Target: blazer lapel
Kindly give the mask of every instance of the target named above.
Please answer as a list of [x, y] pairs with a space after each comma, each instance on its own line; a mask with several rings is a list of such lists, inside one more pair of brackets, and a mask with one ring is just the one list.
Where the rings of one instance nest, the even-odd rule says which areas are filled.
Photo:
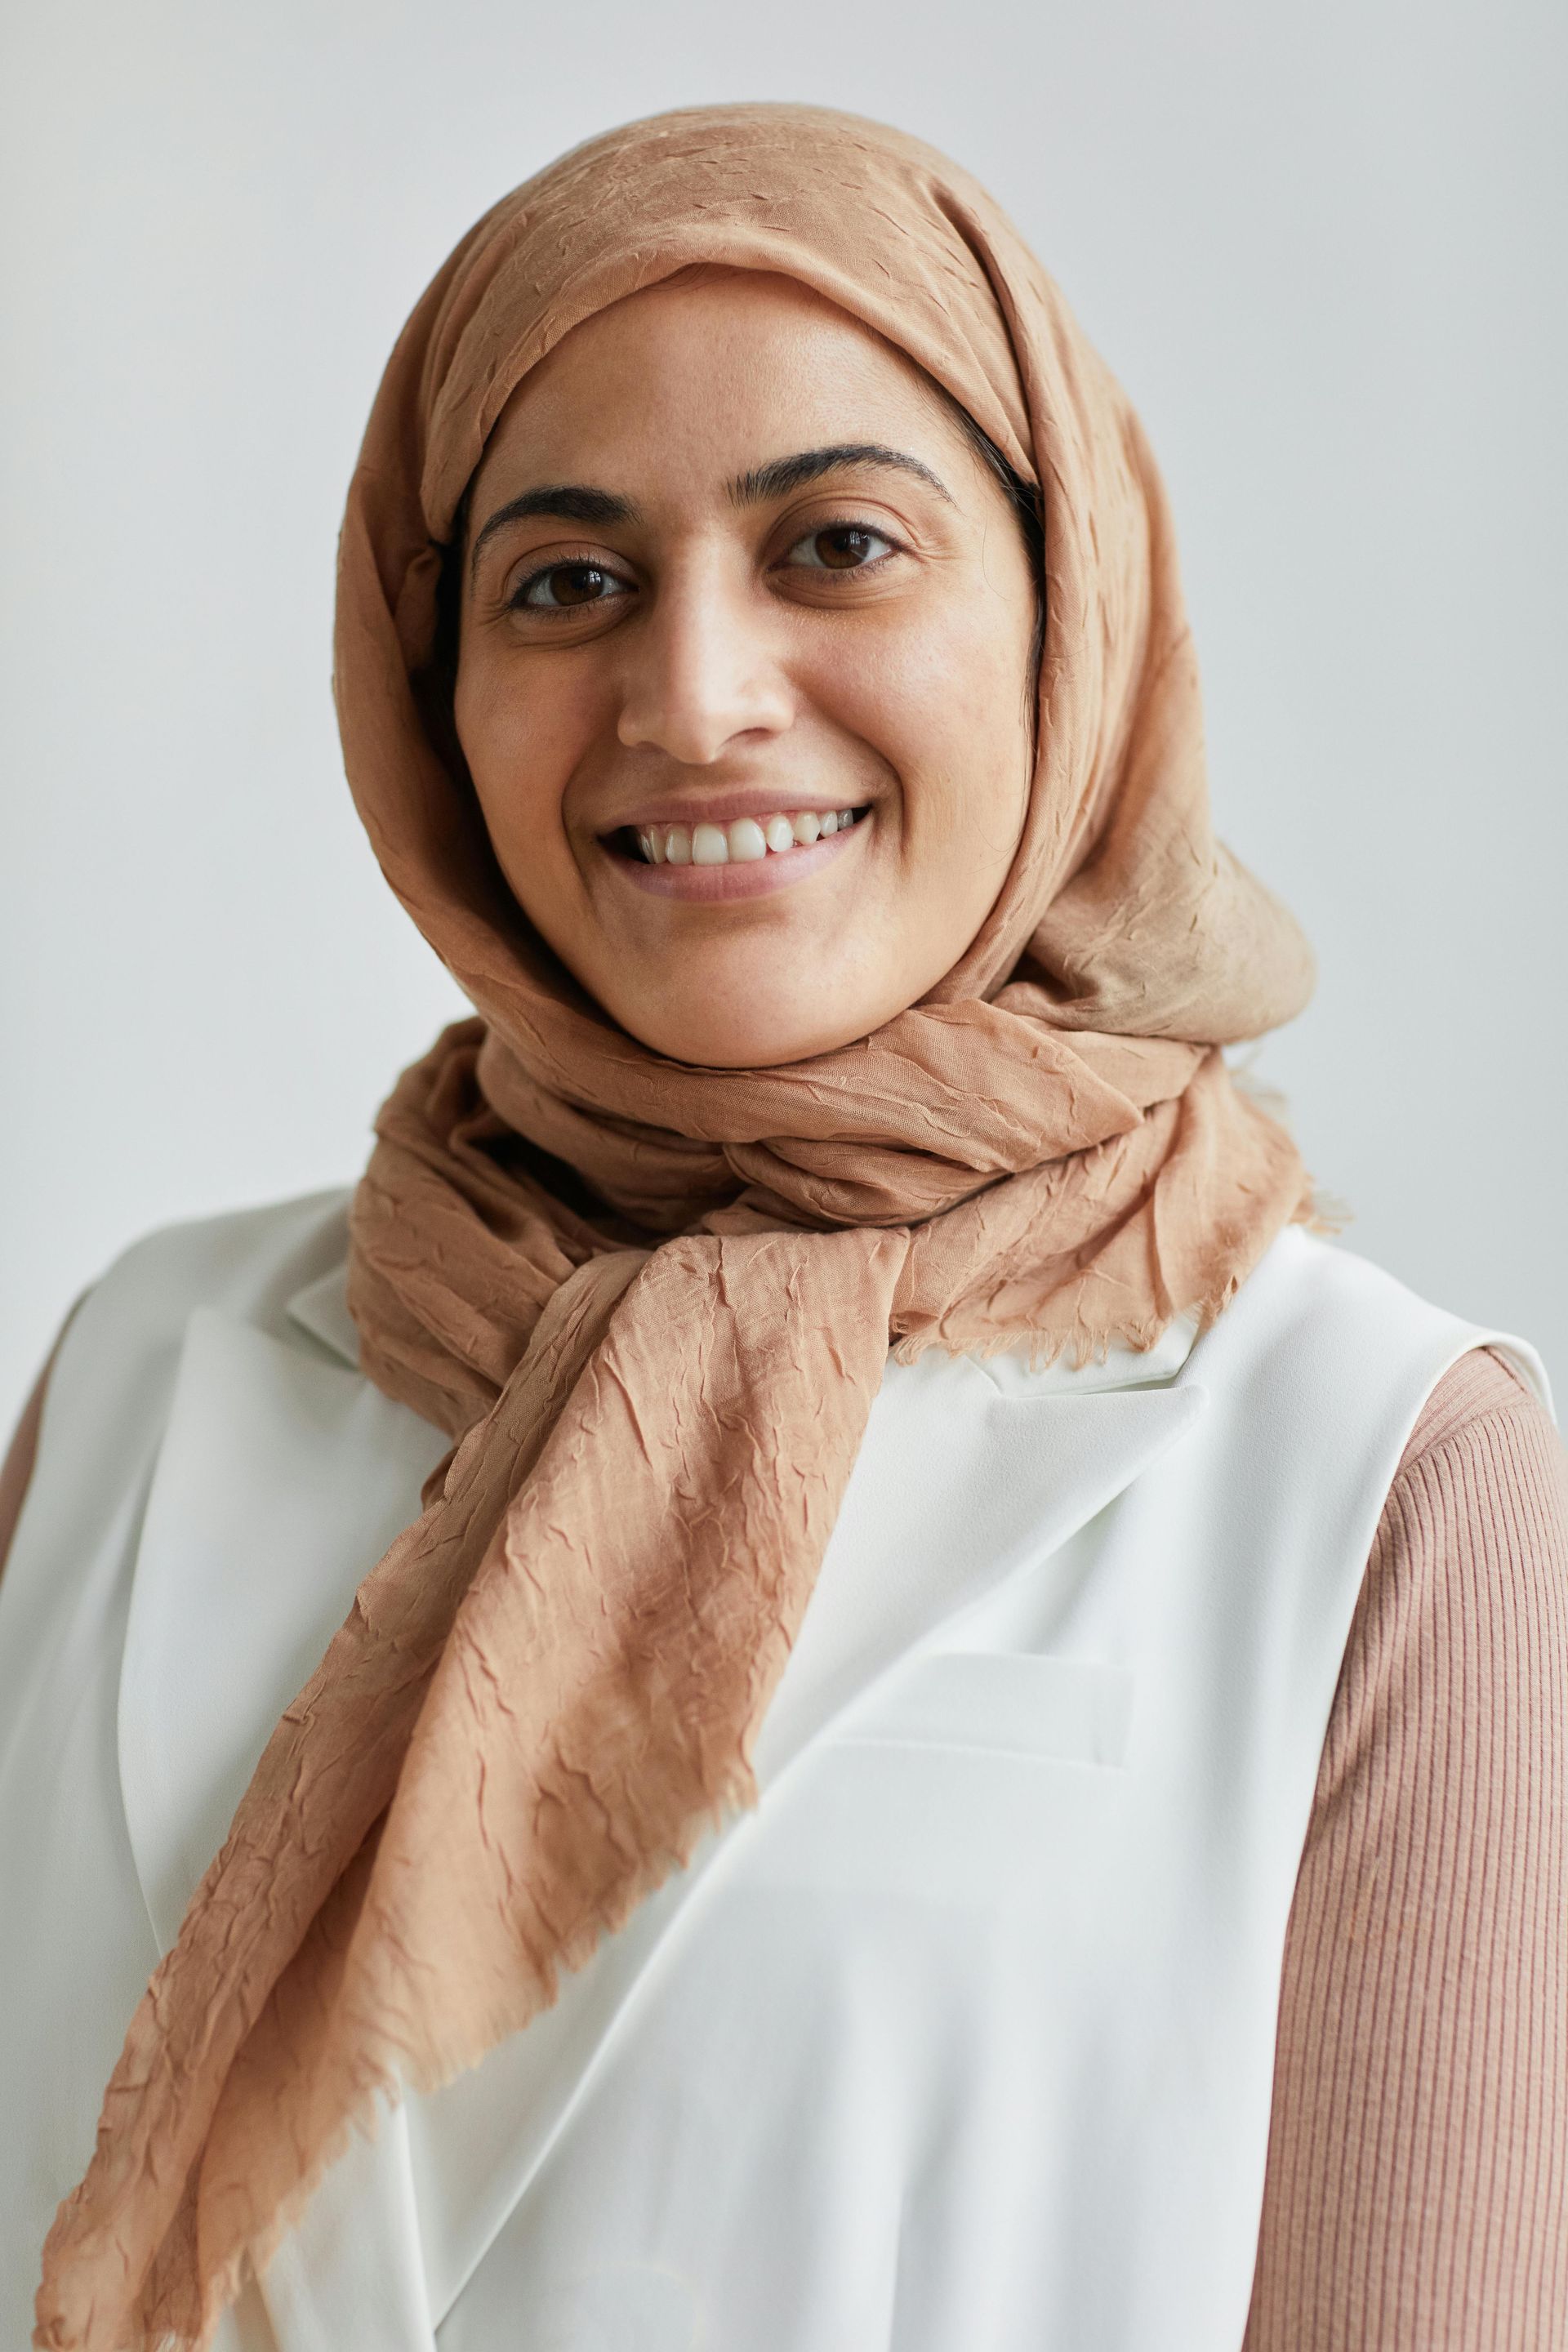
[[358, 1582], [420, 1507], [420, 1483], [447, 1447], [443, 1435], [344, 1367], [205, 1307], [191, 1316], [138, 1549], [119, 1694], [119, 1761], [132, 1848], [160, 1948], [166, 1950], [282, 1710], [308, 1678], [347, 1612]]
[[762, 1781], [770, 1783], [810, 1741], [914, 1650], [938, 1646], [963, 1616], [1014, 1575], [1049, 1561], [1064, 1544], [1194, 1425], [1206, 1407], [1206, 1392], [1194, 1384], [1098, 1390], [1096, 1367], [1076, 1387], [1058, 1367], [1037, 1379], [1011, 1364], [1001, 1381], [970, 1360], [926, 1356], [912, 1366], [890, 1365], [797, 1642], [758, 1741], [756, 1762]]
[[[342, 1361], [339, 1332], [331, 1358], [204, 1307], [191, 1317], [139, 1545], [120, 1685], [119, 1761], [131, 1846], [160, 1948], [167, 1949], [281, 1712], [315, 1668], [363, 1577], [419, 1508], [422, 1479], [447, 1449], [446, 1436], [383, 1395]], [[258, 2284], [279, 2352], [434, 2352], [404, 2117], [395, 2114], [335, 2165]]]

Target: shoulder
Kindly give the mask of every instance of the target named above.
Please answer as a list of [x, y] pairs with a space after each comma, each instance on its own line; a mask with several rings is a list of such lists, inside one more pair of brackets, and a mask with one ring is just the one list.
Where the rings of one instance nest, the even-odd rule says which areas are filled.
[[[1316, 1827], [1353, 1800], [1355, 1815], [1373, 1834], [1436, 1793], [1450, 1841], [1474, 1812], [1478, 1764], [1489, 1757], [1483, 1785], [1519, 1813], [1521, 1836], [1538, 1832], [1563, 1792], [1555, 1786], [1568, 1762], [1568, 1460], [1548, 1410], [1510, 1361], [1490, 1348], [1464, 1353], [1434, 1386], [1409, 1435], [1378, 1519], [1325, 1747]], [[1519, 1770], [1521, 1736], [1545, 1759], [1542, 1740], [1557, 1759], [1553, 1770]]]
[[[1492, 1375], [1506, 1384], [1513, 1375], [1521, 1396], [1533, 1396], [1549, 1416], [1552, 1398], [1543, 1366], [1530, 1340], [1471, 1322], [1415, 1293], [1391, 1273], [1333, 1241], [1293, 1226], [1282, 1233], [1194, 1351], [1194, 1376], [1217, 1375], [1231, 1383], [1279, 1397], [1287, 1412], [1380, 1431], [1379, 1449], [1385, 1448], [1389, 1427], [1397, 1427], [1396, 1442], [1385, 1452], [1380, 1492], [1386, 1492], [1413, 1432], [1440, 1384], [1478, 1350], [1489, 1349]], [[1474, 1377], [1466, 1374], [1451, 1395], [1475, 1402]]]
[[345, 1257], [349, 1189], [335, 1189], [156, 1229], [127, 1247], [87, 1293], [71, 1323], [67, 1349], [85, 1328], [95, 1346], [114, 1336], [150, 1346], [178, 1339], [193, 1312], [205, 1306], [286, 1335], [288, 1302], [296, 1292], [330, 1274]]
[[[1493, 1345], [1476, 1345], [1452, 1364], [1434, 1389], [1417, 1420], [1398, 1467], [1395, 1483], [1411, 1489], [1422, 1479], [1439, 1478], [1459, 1460], [1502, 1457], [1504, 1463], [1520, 1438], [1547, 1441], [1548, 1458], [1563, 1454], [1547, 1404], [1507, 1350]], [[1495, 1475], [1489, 1458], [1488, 1480]]]
[[1307, 1532], [1359, 1580], [1393, 1482], [1423, 1411], [1451, 1369], [1479, 1348], [1497, 1347], [1545, 1404], [1549, 1393], [1541, 1362], [1527, 1342], [1477, 1326], [1422, 1298], [1389, 1273], [1338, 1244], [1292, 1227], [1279, 1236], [1221, 1316], [1197, 1340], [1184, 1376], [1209, 1396], [1207, 1450], [1230, 1507], [1247, 1510], [1272, 1531], [1287, 1552]]
[[1331, 1237], [1292, 1224], [1277, 1237], [1215, 1328], [1229, 1324], [1271, 1326], [1279, 1335], [1296, 1342], [1321, 1330], [1334, 1338], [1363, 1334], [1390, 1342], [1406, 1339], [1421, 1347], [1436, 1339], [1451, 1343], [1450, 1361], [1471, 1348], [1495, 1342], [1513, 1353], [1531, 1385], [1543, 1387], [1539, 1361], [1529, 1344], [1467, 1320], [1415, 1290], [1390, 1271]]
[[291, 1311], [315, 1290], [340, 1297], [350, 1192], [333, 1190], [154, 1230], [129, 1246], [83, 1295], [69, 1315], [24, 1423], [10, 1465], [1, 1560], [26, 1499], [42, 1486], [77, 1487], [92, 1467], [91, 1485], [111, 1496], [143, 1468], [166, 1417], [177, 1367], [193, 1317], [205, 1308], [306, 1350], [321, 1321]]
[[1369, 1563], [1363, 1640], [1389, 1659], [1396, 1652], [1413, 1673], [1449, 1675], [1451, 1657], [1461, 1657], [1470, 1705], [1489, 1715], [1512, 1715], [1547, 1672], [1558, 1678], [1553, 1706], [1568, 1705], [1568, 1656], [1563, 1639], [1568, 1611], [1568, 1459], [1545, 1402], [1522, 1376], [1518, 1361], [1492, 1347], [1477, 1347], [1457, 1360], [1432, 1390], [1410, 1434], [1388, 1492]]

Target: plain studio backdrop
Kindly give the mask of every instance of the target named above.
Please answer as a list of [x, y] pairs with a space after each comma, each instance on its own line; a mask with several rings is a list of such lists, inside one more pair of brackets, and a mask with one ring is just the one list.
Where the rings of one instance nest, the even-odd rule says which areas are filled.
[[426, 279], [480, 210], [560, 151], [617, 121], [669, 106], [744, 97], [820, 100], [904, 125], [973, 168], [1008, 207], [1137, 401], [1171, 484], [1206, 693], [1214, 795], [1221, 833], [1299, 911], [1321, 962], [1315, 1004], [1259, 1052], [1320, 1182], [1354, 1212], [1346, 1241], [1450, 1309], [1524, 1333], [1568, 1379], [1563, 1021], [1568, 1008], [1563, 394], [1563, 15], [1555, 0], [1029, 2], [563, 0], [147, 0], [11, 9], [4, 44], [5, 465], [4, 818], [0, 860], [0, 1416], [16, 1408], [71, 1299], [127, 1242], [156, 1224], [353, 1180], [378, 1099], [462, 1002], [380, 879], [343, 784], [328, 687], [334, 533], [380, 367]]

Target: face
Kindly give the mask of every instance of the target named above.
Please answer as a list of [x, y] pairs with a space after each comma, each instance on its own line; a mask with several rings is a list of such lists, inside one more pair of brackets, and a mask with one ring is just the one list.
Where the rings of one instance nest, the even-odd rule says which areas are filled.
[[738, 1067], [793, 1062], [862, 1037], [925, 994], [958, 961], [998, 896], [1021, 833], [1030, 778], [1034, 587], [1029, 559], [1005, 493], [942, 398], [904, 356], [823, 299], [778, 276], [707, 271], [626, 299], [573, 331], [520, 387], [494, 430], [471, 489], [455, 704], [456, 728], [500, 863], [524, 912], [575, 978], [621, 1026], [658, 1053], [690, 1064]]

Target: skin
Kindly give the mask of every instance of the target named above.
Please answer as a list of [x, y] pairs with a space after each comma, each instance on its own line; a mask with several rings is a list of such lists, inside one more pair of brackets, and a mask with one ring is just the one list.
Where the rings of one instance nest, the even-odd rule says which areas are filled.
[[[471, 488], [453, 716], [500, 865], [527, 916], [584, 987], [631, 1035], [687, 1064], [739, 1067], [790, 1063], [862, 1037], [926, 994], [964, 951], [999, 894], [1023, 828], [1032, 763], [1030, 653], [1036, 603], [1029, 560], [1005, 494], [942, 397], [903, 355], [826, 300], [779, 276], [705, 269], [628, 298], [574, 329], [518, 389], [493, 432]], [[637, 826], [852, 807], [863, 813], [848, 833], [756, 864], [650, 867], [635, 852]], [[838, 457], [810, 478], [763, 471], [803, 453], [868, 449], [893, 455]], [[543, 490], [548, 511], [505, 514]], [[600, 495], [562, 499], [563, 484]]]

